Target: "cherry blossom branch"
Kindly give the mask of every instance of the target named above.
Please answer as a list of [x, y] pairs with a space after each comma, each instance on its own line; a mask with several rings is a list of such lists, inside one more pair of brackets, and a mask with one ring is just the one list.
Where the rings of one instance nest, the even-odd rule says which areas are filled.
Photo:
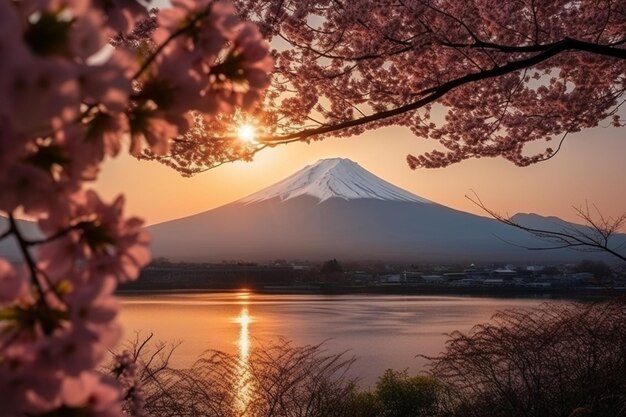
[[49, 243], [65, 236], [72, 231], [80, 229], [90, 222], [80, 222], [69, 227], [62, 229], [55, 233], [43, 239], [34, 240], [26, 239], [24, 237], [24, 241], [27, 246], [35, 246], [44, 244]]
[[539, 159], [537, 162], [544, 162], [549, 160], [555, 157], [561, 150], [564, 142], [567, 137], [571, 132], [568, 129], [562, 136], [556, 149], [551, 153], [544, 157]]
[[210, 8], [204, 11], [197, 14], [184, 25], [180, 28], [169, 35], [162, 44], [161, 44], [146, 59], [141, 66], [132, 77], [133, 81], [134, 80], [138, 79], [146, 70], [150, 65], [165, 48], [175, 39], [185, 33], [190, 29], [198, 22], [206, 17], [210, 14]]
[[331, 54], [327, 51], [320, 51], [312, 47], [305, 44], [301, 44], [284, 36], [283, 34], [278, 34], [279, 37], [293, 46], [313, 53], [322, 58], [331, 59], [337, 59], [348, 60], [356, 62], [382, 58], [380, 57], [389, 57], [411, 51], [413, 49], [413, 45], [405, 46], [389, 52], [378, 54], [365, 54], [353, 57], [349, 57]]
[[[12, 214], [9, 215], [10, 228], [2, 235], [13, 235], [17, 241], [22, 255], [30, 272], [31, 281], [35, 286], [40, 296], [40, 302], [46, 305], [46, 300], [45, 296], [46, 292], [52, 292], [58, 301], [63, 304], [67, 304], [61, 295], [51, 282], [48, 276], [37, 265], [30, 253], [29, 248], [33, 246], [51, 242], [64, 236], [71, 231], [81, 227], [84, 222], [79, 223], [71, 227], [62, 230], [55, 234], [40, 240], [30, 240], [23, 236], [20, 231], [16, 220]], [[40, 281], [40, 278], [44, 280], [46, 287], [45, 291]]]
[[[185, 25], [168, 36], [164, 42], [157, 47], [155, 51], [150, 54], [131, 78], [131, 80], [136, 80], [145, 72], [161, 52], [175, 39], [189, 30], [192, 26], [205, 17], [209, 15], [210, 11], [208, 10], [198, 14]], [[77, 120], [80, 121], [88, 115], [90, 111], [97, 107], [97, 104], [88, 104], [86, 109], [82, 111]]]
[[578, 50], [595, 53], [601, 55], [610, 56], [615, 58], [626, 59], [626, 50], [620, 48], [616, 48], [616, 46], [623, 44], [625, 40], [622, 40], [603, 45], [603, 44], [589, 42], [578, 40], [571, 38], [564, 38], [563, 40], [546, 44], [536, 44], [520, 46], [506, 45], [478, 40], [469, 44], [445, 42], [440, 42], [441, 45], [457, 48], [490, 49], [500, 52], [513, 53], [521, 53], [542, 52], [554, 47], [560, 43], [567, 42], [571, 44], [570, 50]]
[[[145, 4], [132, 0], [94, 3], [87, 14], [80, 3], [44, 0], [26, 9], [12, 1], [0, 1], [1, 24], [11, 42], [2, 45], [1, 82], [0, 142], [0, 214], [8, 213], [8, 230], [2, 225], [0, 240], [14, 235], [19, 248], [20, 266], [0, 257], [0, 315], [5, 324], [0, 335], [0, 415], [94, 415], [104, 411], [111, 416], [142, 416], [141, 384], [133, 378], [133, 357], [123, 357], [126, 375], [114, 385], [97, 371], [105, 353], [117, 343], [119, 328], [114, 292], [119, 283], [137, 279], [142, 268], [150, 261], [149, 240], [141, 218], [124, 216], [124, 196], [106, 203], [86, 183], [95, 180], [104, 158], [118, 156], [126, 138], [130, 139], [130, 153], [136, 156], [145, 148], [157, 155], [168, 154], [170, 139], [188, 131], [190, 113], [198, 112], [197, 119], [214, 120], [229, 116], [240, 103], [255, 107], [269, 84], [274, 61], [258, 27], [237, 17], [235, 6], [226, 2], [175, 2], [164, 13], [157, 32], [156, 12], [147, 12]], [[146, 51], [134, 49], [143, 59], [138, 65], [130, 53], [114, 51], [108, 59], [92, 63], [88, 58], [103, 50], [111, 33], [129, 33], [117, 43], [130, 41], [149, 45]], [[30, 239], [23, 235], [15, 211], [31, 214], [43, 233]], [[207, 88], [215, 81], [207, 75], [207, 68], [213, 69], [221, 54], [220, 90]], [[156, 355], [148, 364], [154, 375], [165, 369]], [[190, 32], [201, 41], [189, 43], [172, 40]], [[136, 82], [150, 71], [152, 84]], [[133, 94], [139, 89], [146, 94], [139, 101]], [[161, 351], [165, 365], [170, 357]]]
[[626, 60], [626, 49], [617, 48], [594, 44], [565, 37], [562, 41], [549, 45], [544, 45], [541, 52], [531, 57], [510, 62], [501, 66], [496, 66], [491, 69], [465, 75], [433, 87], [423, 90], [416, 95], [427, 95], [414, 102], [385, 111], [375, 113], [367, 116], [338, 123], [311, 129], [305, 129], [300, 131], [278, 136], [261, 137], [260, 141], [269, 143], [286, 141], [294, 139], [303, 140], [316, 136], [359, 126], [400, 115], [420, 108], [435, 101], [454, 89], [470, 83], [497, 77], [537, 65], [561, 53], [568, 51], [582, 51], [619, 59]]
[[38, 269], [34, 260], [29, 251], [26, 241], [19, 230], [18, 226], [13, 214], [9, 214], [10, 229], [10, 233], [13, 234], [18, 244], [19, 248], [29, 270], [31, 278], [31, 281], [36, 288], [40, 296], [41, 302], [45, 302], [45, 294], [38, 277]]

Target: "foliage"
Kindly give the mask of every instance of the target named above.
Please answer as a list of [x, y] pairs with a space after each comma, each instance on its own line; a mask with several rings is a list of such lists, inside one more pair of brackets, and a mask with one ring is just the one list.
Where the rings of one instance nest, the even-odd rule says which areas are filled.
[[439, 383], [433, 378], [426, 376], [409, 376], [405, 370], [400, 372], [389, 369], [377, 380], [375, 390], [368, 392], [355, 392], [350, 409], [353, 416], [365, 417], [369, 416], [384, 417], [428, 417], [437, 415], [440, 391]]
[[249, 159], [258, 150], [279, 144], [323, 139], [332, 136], [355, 136], [367, 130], [393, 125], [407, 128], [417, 137], [431, 140], [435, 145], [432, 152], [406, 157], [410, 167], [443, 167], [469, 158], [502, 157], [522, 167], [555, 156], [568, 134], [597, 126], [623, 126], [619, 110], [625, 99], [626, 45], [626, 3], [618, 0], [567, 0], [502, 2], [495, 0], [422, 0], [384, 1], [362, 0], [349, 1], [327, 0], [237, 0], [238, 11], [244, 16], [258, 22], [265, 36], [274, 42], [276, 61], [275, 73], [262, 110], [246, 116], [261, 130], [257, 145], [232, 151], [232, 119], [220, 119], [205, 132], [175, 143], [171, 157], [155, 157], [189, 175], [237, 159]]
[[610, 277], [613, 272], [610, 267], [603, 262], [597, 261], [584, 260], [575, 266], [574, 270], [577, 272], [586, 272], [591, 273], [597, 278], [603, 278]]
[[543, 275], [552, 276], [560, 275], [561, 274], [561, 270], [558, 267], [554, 266], [549, 266], [542, 269], [541, 272]]
[[[260, 101], [274, 63], [256, 25], [238, 19], [230, 3], [208, 1], [174, 0], [171, 7], [155, 13], [136, 0], [0, 0], [0, 171], [0, 215], [8, 217], [9, 229], [0, 231], [0, 239], [14, 238], [21, 252], [21, 262], [15, 266], [0, 257], [0, 416], [122, 416], [121, 399], [133, 401], [125, 410], [141, 416], [144, 402], [135, 359], [131, 354], [119, 354], [114, 365], [116, 381], [96, 371], [107, 352], [117, 344], [121, 334], [114, 292], [118, 283], [136, 279], [141, 268], [149, 262], [148, 237], [139, 218], [123, 215], [124, 200], [121, 196], [108, 204], [86, 185], [96, 179], [104, 158], [118, 156], [124, 144], [134, 156], [148, 150], [158, 156], [169, 153], [172, 139], [189, 131], [191, 118], [203, 118], [207, 123], [224, 115], [252, 108]], [[24, 215], [36, 221], [44, 236], [40, 239], [26, 239], [15, 216]], [[136, 28], [151, 35], [142, 52], [138, 46], [131, 50], [124, 45]], [[107, 44], [111, 38], [119, 40], [115, 50]], [[150, 24], [150, 17], [157, 19], [158, 26]]]
[[343, 272], [343, 268], [342, 267], [336, 259], [331, 259], [333, 260], [325, 261], [321, 268], [321, 273], [326, 274], [339, 273]]
[[476, 326], [470, 334], [454, 333], [448, 342], [446, 351], [437, 357], [429, 358], [433, 361], [431, 372], [445, 387], [445, 404], [448, 414], [456, 416], [557, 416], [586, 415], [613, 417], [622, 415], [626, 409], [626, 305], [623, 300], [588, 304], [565, 304], [553, 303], [534, 310], [509, 310], [498, 313], [491, 322]]

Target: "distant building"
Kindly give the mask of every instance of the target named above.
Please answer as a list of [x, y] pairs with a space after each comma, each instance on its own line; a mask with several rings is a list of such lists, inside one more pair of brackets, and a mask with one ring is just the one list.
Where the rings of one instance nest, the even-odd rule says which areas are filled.
[[526, 287], [533, 288], [548, 288], [552, 287], [552, 283], [548, 282], [532, 282], [534, 283], [529, 283], [525, 284]]
[[532, 272], [541, 272], [546, 267], [542, 266], [532, 265], [526, 267], [526, 270]]
[[384, 283], [389, 283], [398, 284], [404, 281], [402, 275], [398, 274], [394, 274], [392, 275], [384, 275], [380, 277], [380, 281]]
[[421, 277], [424, 282], [429, 283], [443, 283], [448, 281], [448, 280], [445, 276], [441, 275], [422, 275]]
[[501, 269], [497, 269], [492, 271], [491, 273], [492, 277], [499, 277], [506, 278], [510, 279], [516, 276], [517, 276], [517, 271], [507, 268], [503, 268]]
[[501, 278], [488, 278], [490, 279], [486, 279], [483, 281], [483, 285], [488, 286], [500, 286], [504, 284], [504, 280]]

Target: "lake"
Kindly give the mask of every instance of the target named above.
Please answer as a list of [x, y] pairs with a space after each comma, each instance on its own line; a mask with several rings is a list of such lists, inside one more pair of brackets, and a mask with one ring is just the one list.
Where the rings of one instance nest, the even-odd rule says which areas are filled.
[[361, 377], [363, 386], [372, 385], [386, 368], [407, 369], [413, 374], [423, 370], [427, 361], [415, 355], [436, 355], [445, 348], [446, 335], [456, 330], [467, 332], [476, 324], [488, 321], [496, 311], [509, 308], [531, 308], [546, 302], [564, 302], [560, 300], [512, 298], [487, 298], [452, 296], [343, 295], [275, 295], [235, 292], [231, 293], [188, 293], [127, 295], [121, 297], [121, 318], [125, 328], [125, 338], [133, 338], [135, 330], [147, 335], [153, 331], [156, 339], [168, 342], [182, 342], [172, 358], [171, 365], [175, 367], [188, 367], [207, 349], [214, 349], [240, 355], [248, 355], [250, 351], [281, 337], [291, 340], [297, 345], [316, 344], [324, 341], [328, 351], [335, 353], [346, 351], [358, 358], [351, 371], [353, 375]]

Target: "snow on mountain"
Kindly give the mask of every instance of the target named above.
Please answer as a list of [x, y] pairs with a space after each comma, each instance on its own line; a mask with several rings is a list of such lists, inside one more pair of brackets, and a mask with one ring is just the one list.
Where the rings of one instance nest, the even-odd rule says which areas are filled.
[[349, 159], [337, 158], [323, 159], [298, 171], [285, 179], [275, 184], [238, 201], [245, 204], [255, 203], [276, 198], [282, 201], [305, 195], [315, 197], [320, 203], [332, 198], [340, 198], [345, 200], [370, 199], [424, 203], [431, 203], [430, 201], [413, 194], [394, 185], [374, 175]]

